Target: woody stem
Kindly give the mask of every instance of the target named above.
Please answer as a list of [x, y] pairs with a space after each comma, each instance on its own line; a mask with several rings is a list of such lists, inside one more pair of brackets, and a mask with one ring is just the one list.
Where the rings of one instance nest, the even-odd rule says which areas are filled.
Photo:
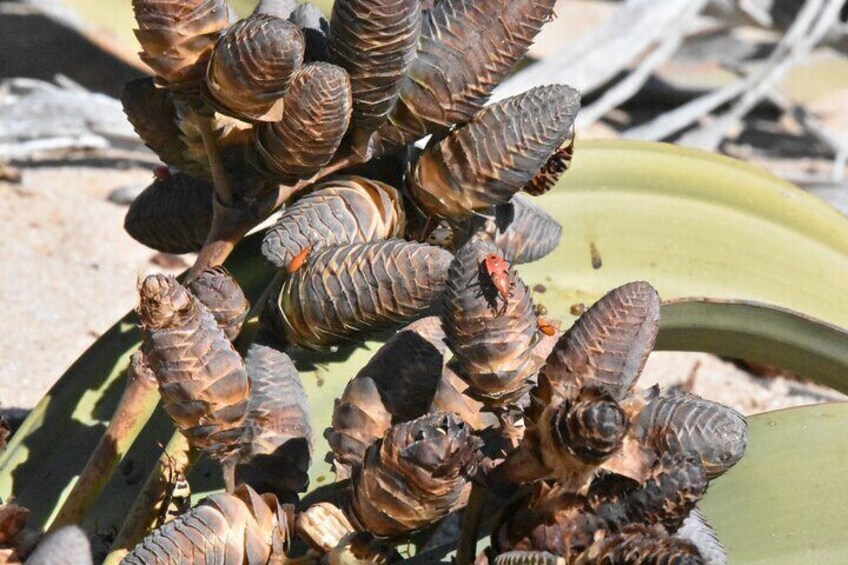
[[476, 557], [476, 550], [478, 534], [482, 519], [485, 506], [486, 496], [486, 490], [481, 484], [473, 483], [472, 488], [466, 508], [462, 523], [461, 535], [457, 549], [456, 558], [456, 565], [472, 565]]

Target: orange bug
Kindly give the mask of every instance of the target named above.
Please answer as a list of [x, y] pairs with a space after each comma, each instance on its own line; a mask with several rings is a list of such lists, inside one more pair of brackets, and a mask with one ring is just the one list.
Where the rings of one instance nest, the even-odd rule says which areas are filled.
[[543, 318], [538, 318], [537, 322], [537, 326], [540, 332], [549, 337], [554, 336], [558, 333], [559, 329], [558, 324], [554, 322], [551, 322]]
[[292, 261], [288, 264], [287, 268], [287, 272], [291, 274], [295, 273], [306, 261], [313, 250], [314, 244], [306, 247], [301, 250], [298, 254], [293, 257]]
[[496, 254], [492, 254], [485, 257], [481, 263], [482, 269], [485, 276], [497, 292], [504, 300], [503, 308], [498, 312], [498, 316], [502, 315], [506, 310], [511, 292], [511, 283], [509, 275], [509, 265], [502, 257]]

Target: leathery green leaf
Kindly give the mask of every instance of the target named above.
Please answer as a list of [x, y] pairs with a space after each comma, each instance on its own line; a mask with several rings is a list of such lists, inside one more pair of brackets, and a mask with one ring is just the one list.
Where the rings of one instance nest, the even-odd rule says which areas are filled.
[[782, 410], [758, 415], [750, 419], [748, 451], [741, 462], [726, 474], [712, 483], [702, 506], [728, 552], [730, 563], [784, 565], [805, 563], [832, 564], [848, 562], [848, 543], [844, 534], [848, 529], [848, 475], [845, 471], [848, 466], [848, 403], [835, 403]]

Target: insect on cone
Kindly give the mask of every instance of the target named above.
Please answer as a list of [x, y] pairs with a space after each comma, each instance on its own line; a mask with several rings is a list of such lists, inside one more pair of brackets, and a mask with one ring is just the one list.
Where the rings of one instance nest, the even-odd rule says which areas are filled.
[[356, 176], [343, 176], [314, 186], [285, 209], [276, 223], [266, 232], [262, 249], [263, 255], [274, 264], [280, 267], [288, 267], [295, 258], [309, 248], [309, 253], [330, 245], [364, 243], [400, 237], [403, 233], [405, 218], [399, 193], [396, 189], [384, 183]]
[[332, 246], [311, 254], [307, 263], [284, 282], [276, 300], [270, 304], [268, 319], [276, 334], [294, 345], [314, 349], [327, 348], [360, 339], [369, 334], [411, 321], [426, 312], [437, 300], [445, 286], [451, 253], [436, 247], [399, 240], [389, 240], [384, 242]]
[[426, 149], [413, 169], [409, 182], [412, 196], [425, 213], [431, 216], [457, 221], [487, 210], [493, 206], [506, 203], [530, 181], [568, 136], [579, 108], [579, 94], [568, 86], [554, 85], [535, 88], [487, 107], [476, 114], [473, 119], [439, 141], [434, 140]]

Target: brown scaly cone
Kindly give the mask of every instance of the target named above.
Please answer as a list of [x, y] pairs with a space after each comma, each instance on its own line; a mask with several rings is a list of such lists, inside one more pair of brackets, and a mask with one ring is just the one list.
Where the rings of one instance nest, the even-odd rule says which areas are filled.
[[[532, 403], [528, 412], [528, 425], [524, 443], [498, 469], [493, 478], [495, 485], [526, 482], [552, 477], [564, 482], [571, 489], [583, 492], [597, 471], [604, 469], [641, 481], [645, 477], [654, 453], [644, 447], [636, 436], [633, 424], [645, 402], [629, 395], [653, 346], [658, 328], [660, 302], [657, 293], [648, 283], [638, 282], [624, 285], [610, 292], [584, 313], [570, 330], [559, 339], [541, 371], [538, 384], [531, 393]], [[560, 433], [560, 416], [567, 414], [572, 406], [582, 402], [606, 436], [603, 457], [588, 456], [576, 447], [584, 440]], [[592, 402], [600, 402], [596, 411], [592, 408]], [[591, 435], [592, 426], [582, 428]]]
[[632, 489], [626, 480], [618, 480], [614, 478], [594, 484], [589, 493], [589, 498], [597, 515], [613, 528], [619, 530], [629, 524], [638, 523], [663, 526], [667, 532], [672, 533], [677, 531], [693, 510], [706, 491], [708, 483], [705, 470], [699, 462], [686, 455], [667, 453], [662, 455], [652, 468], [646, 481]]
[[446, 413], [432, 413], [413, 421], [396, 425], [389, 430], [382, 440], [369, 448], [362, 466], [354, 470], [349, 517], [358, 528], [380, 537], [392, 537], [412, 532], [432, 524], [466, 504], [470, 488], [468, 476], [475, 471], [481, 441], [471, 434], [470, 428], [455, 415]]
[[275, 333], [293, 345], [313, 349], [324, 349], [359, 340], [371, 333], [407, 323], [422, 315], [437, 301], [447, 281], [448, 266], [452, 258], [450, 253], [437, 247], [400, 240], [389, 240], [382, 242], [334, 246], [326, 248], [310, 255], [307, 263], [286, 280], [266, 311], [268, 324]]
[[245, 445], [241, 449], [240, 460], [235, 469], [236, 482], [248, 484], [258, 491], [274, 493], [281, 501], [295, 501], [298, 493], [304, 491], [309, 483], [308, 471], [311, 462], [312, 444], [312, 429], [309, 403], [297, 370], [288, 355], [259, 341], [251, 345], [245, 357], [245, 363], [252, 385], [249, 408], [245, 422], [246, 433], [242, 440]]
[[457, 254], [450, 267], [447, 286], [443, 298], [442, 318], [447, 344], [455, 355], [449, 366], [470, 386], [466, 393], [490, 407], [501, 407], [515, 402], [526, 392], [540, 364], [532, 349], [538, 339], [536, 317], [527, 287], [510, 268], [507, 274], [510, 284], [509, 298], [500, 294], [485, 266], [487, 257], [494, 256], [501, 257], [500, 252], [493, 243], [472, 238]]
[[213, 105], [223, 112], [243, 119], [265, 121], [277, 121], [282, 117], [284, 109], [283, 96], [303, 62], [305, 39], [302, 31], [289, 21], [268, 15], [255, 14], [229, 27], [219, 39], [211, 56], [206, 76], [206, 84]]
[[206, 64], [219, 35], [230, 23], [229, 7], [227, 0], [133, 0], [133, 7], [138, 25], [135, 35], [142, 47], [140, 58], [157, 73], [157, 83], [163, 86], [176, 87], [198, 87], [206, 69]]
[[440, 134], [456, 124], [465, 123], [484, 106], [494, 89], [524, 57], [528, 48], [543, 25], [552, 17], [555, 0], [490, 0], [483, 2], [472, 0], [426, 0], [421, 7], [428, 10], [424, 14], [416, 57], [403, 84], [396, 104], [386, 123], [377, 132], [373, 148], [380, 153], [408, 144], [429, 134]]
[[562, 236], [562, 227], [550, 215], [524, 195], [516, 194], [509, 203], [497, 207], [494, 220], [487, 221], [483, 234], [494, 242], [503, 252], [505, 259], [513, 264], [523, 264], [538, 260], [553, 252], [559, 244]]
[[146, 246], [167, 253], [179, 254], [200, 251], [211, 227], [213, 211], [212, 206], [214, 188], [211, 182], [198, 179], [184, 173], [168, 173], [157, 179], [134, 200], [130, 206], [124, 221], [124, 228], [132, 238]]
[[140, 542], [122, 561], [122, 565], [199, 565], [214, 562], [254, 565], [285, 562], [285, 554], [291, 541], [293, 522], [293, 508], [289, 505], [281, 505], [272, 494], [259, 495], [247, 485], [240, 485], [233, 494], [222, 493], [211, 495], [188, 512], [157, 529]]
[[312, 505], [297, 516], [296, 527], [299, 536], [314, 550], [322, 555], [327, 554], [325, 560], [331, 565], [377, 565], [401, 561], [400, 556], [392, 546], [375, 538], [370, 533], [357, 531], [342, 511], [333, 504], [324, 502]]
[[421, 22], [419, 0], [336, 0], [333, 5], [328, 50], [332, 61], [347, 70], [351, 79], [354, 109], [352, 124], [353, 129], [369, 133], [381, 125], [386, 119], [394, 104], [403, 82], [415, 58]]
[[384, 183], [356, 176], [342, 176], [314, 186], [304, 193], [298, 194], [298, 199], [287, 207], [275, 224], [267, 231], [263, 241], [262, 254], [275, 265], [296, 270], [291, 264], [296, 257], [305, 259], [304, 255], [331, 245], [373, 242], [402, 236], [405, 223], [405, 216], [400, 195], [396, 189]]
[[715, 478], [725, 472], [743, 457], [747, 443], [747, 421], [744, 416], [732, 408], [688, 394], [667, 394], [656, 397], [648, 403], [639, 415], [637, 431], [640, 441], [660, 452], [687, 453], [699, 459], [704, 467], [709, 478]]
[[[565, 559], [561, 557], [547, 552], [533, 551], [510, 551], [496, 557], [492, 563], [495, 565], [567, 565]], [[478, 559], [478, 565], [481, 563]]]
[[445, 364], [446, 347], [440, 320], [436, 317], [428, 317], [414, 322], [396, 333], [377, 351], [346, 388], [341, 398], [336, 401], [331, 427], [324, 432], [333, 451], [333, 465], [338, 477], [348, 477], [352, 465], [360, 464], [367, 448], [382, 437], [391, 425], [412, 420], [434, 411], [453, 412], [474, 429], [481, 429], [484, 425], [480, 413], [481, 406], [461, 392], [467, 387]]
[[179, 124], [180, 116], [173, 94], [156, 86], [152, 77], [142, 77], [126, 83], [121, 93], [121, 101], [125, 114], [136, 132], [145, 144], [149, 148], [165, 163], [195, 177], [209, 179], [208, 163], [196, 160], [199, 149], [190, 147]]
[[218, 457], [224, 457], [241, 436], [250, 393], [250, 382], [242, 359], [206, 307], [173, 277], [161, 275], [149, 275], [139, 286], [140, 302], [138, 309], [146, 355], [159, 383], [165, 409], [192, 446], [210, 451]]
[[649, 354], [653, 349], [659, 325], [660, 299], [655, 289], [648, 282], [630, 282], [609, 292], [582, 315], [570, 330], [563, 335], [542, 370], [537, 395], [543, 403], [555, 397], [568, 398], [581, 386], [592, 386], [607, 391], [614, 400], [622, 400], [630, 393], [643, 368]]
[[280, 120], [273, 123], [264, 123], [254, 127], [252, 143], [246, 155], [249, 162], [268, 178], [288, 184], [311, 177], [329, 162], [336, 153], [348, 128], [352, 111], [352, 102], [349, 77], [343, 68], [327, 63], [320, 62], [307, 65], [296, 73], [283, 100], [285, 110]]
[[694, 545], [685, 540], [670, 537], [660, 528], [654, 528], [637, 525], [624, 527], [621, 532], [604, 537], [596, 542], [574, 561], [574, 565], [596, 565], [600, 564], [623, 565], [704, 565], [705, 561]]
[[250, 304], [238, 283], [223, 266], [206, 269], [193, 281], [188, 286], [190, 291], [210, 312], [228, 339], [232, 341], [238, 336], [249, 312]]
[[91, 545], [84, 531], [76, 526], [67, 526], [51, 534], [41, 541], [27, 561], [26, 565], [92, 565]]
[[473, 119], [439, 140], [434, 140], [426, 149], [412, 171], [409, 180], [411, 194], [423, 211], [431, 216], [458, 222], [466, 220], [474, 214], [484, 212], [494, 205], [506, 203], [529, 182], [568, 136], [580, 105], [578, 92], [562, 84], [535, 88], [487, 107], [475, 115]]

